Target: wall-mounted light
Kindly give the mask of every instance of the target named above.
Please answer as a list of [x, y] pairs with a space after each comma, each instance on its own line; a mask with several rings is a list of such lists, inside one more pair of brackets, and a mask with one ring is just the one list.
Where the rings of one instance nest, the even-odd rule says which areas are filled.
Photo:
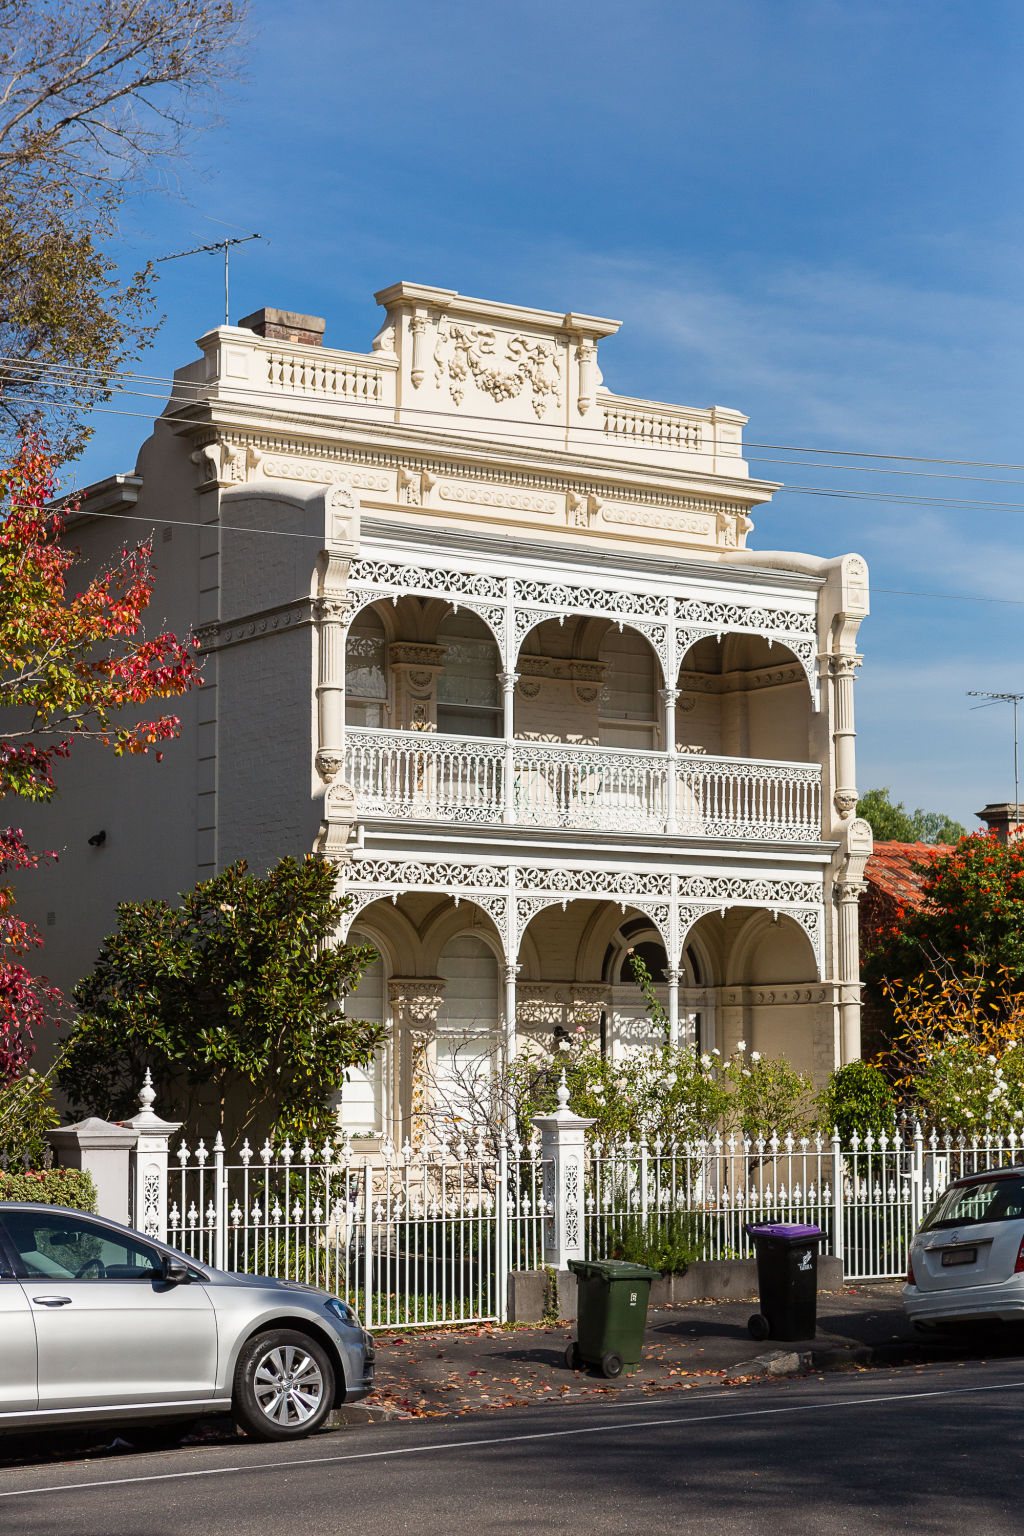
[[100, 847], [105, 843], [107, 835], [105, 830], [101, 830], [88, 839], [88, 845], [95, 847]]

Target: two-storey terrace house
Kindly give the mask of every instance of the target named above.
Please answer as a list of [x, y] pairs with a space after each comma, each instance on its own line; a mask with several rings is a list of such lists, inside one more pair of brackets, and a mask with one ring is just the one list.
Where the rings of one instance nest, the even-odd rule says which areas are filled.
[[207, 684], [183, 703], [184, 735], [159, 765], [82, 758], [65, 769], [54, 840], [65, 845], [61, 884], [31, 883], [55, 975], [65, 983], [89, 967], [119, 898], [178, 892], [241, 856], [263, 869], [284, 853], [324, 852], [353, 903], [347, 929], [379, 952], [349, 1008], [389, 1023], [391, 1045], [346, 1093], [342, 1120], [352, 1131], [406, 1137], [425, 1084], [457, 1079], [467, 1060], [582, 1025], [615, 1054], [651, 1033], [627, 954], [636, 948], [654, 973], [674, 1039], [728, 1052], [741, 1040], [822, 1077], [859, 1051], [857, 904], [871, 833], [855, 816], [853, 701], [857, 632], [868, 606], [866, 563], [853, 553], [832, 559], [748, 549], [753, 511], [779, 488], [748, 475], [738, 411], [689, 408], [614, 395], [603, 384], [597, 352], [619, 329], [615, 320], [531, 309], [403, 282], [376, 295], [386, 318], [367, 353], [323, 347], [323, 322], [270, 309], [202, 335], [132, 473], [90, 488], [75, 536], [97, 556], [141, 525], [154, 527], [160, 575], [154, 610], [179, 628], [196, 625]]

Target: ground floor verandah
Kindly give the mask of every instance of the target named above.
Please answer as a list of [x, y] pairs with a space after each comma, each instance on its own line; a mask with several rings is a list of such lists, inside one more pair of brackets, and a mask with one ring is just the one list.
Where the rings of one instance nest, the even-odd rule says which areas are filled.
[[[348, 1003], [348, 1012], [384, 1023], [390, 1040], [370, 1071], [354, 1074], [343, 1097], [342, 1125], [354, 1134], [388, 1137], [398, 1145], [421, 1130], [425, 1114], [464, 1103], [468, 1078], [526, 1047], [555, 1052], [564, 1035], [581, 1031], [611, 1059], [664, 1038], [729, 1055], [741, 1040], [764, 1054], [783, 1055], [820, 1083], [841, 1058], [839, 985], [826, 980], [829, 945], [821, 868], [724, 874], [616, 867], [613, 861], [572, 864], [400, 859], [372, 852], [345, 868], [341, 887], [352, 899], [346, 933], [371, 944], [379, 955]], [[631, 952], [639, 953], [653, 977], [668, 1029], [652, 1023], [632, 970]]]

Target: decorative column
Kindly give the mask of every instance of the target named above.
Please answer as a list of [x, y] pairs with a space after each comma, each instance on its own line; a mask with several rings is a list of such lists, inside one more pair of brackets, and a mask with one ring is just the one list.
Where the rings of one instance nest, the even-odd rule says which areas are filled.
[[511, 671], [499, 673], [498, 678], [502, 688], [503, 706], [504, 765], [503, 780], [503, 824], [516, 824], [514, 741], [514, 691], [519, 678], [519, 673]]
[[521, 966], [513, 963], [505, 963], [503, 967], [504, 993], [504, 1048], [506, 1065], [511, 1063], [517, 1053], [517, 995], [516, 982]]
[[432, 1093], [432, 1076], [436, 1063], [436, 1042], [437, 1020], [443, 1002], [445, 982], [437, 978], [392, 978], [389, 984], [389, 997], [392, 1013], [392, 1140], [399, 1148], [407, 1138], [414, 1145], [421, 1141], [425, 1124], [424, 1114]]
[[318, 678], [317, 693], [319, 724], [319, 744], [316, 756], [316, 767], [323, 781], [330, 784], [344, 767], [345, 687], [345, 650], [352, 605], [346, 598], [322, 597], [315, 601], [314, 610], [319, 636]]
[[569, 1260], [584, 1258], [585, 1166], [585, 1132], [595, 1121], [574, 1115], [569, 1108], [569, 1092], [563, 1068], [557, 1094], [558, 1109], [553, 1115], [535, 1117], [534, 1124], [541, 1130], [545, 1208], [544, 1233], [544, 1262], [557, 1270], [566, 1270]]
[[[140, 1231], [163, 1242], [167, 1242], [167, 1198], [169, 1143], [171, 1136], [181, 1129], [181, 1122], [167, 1122], [154, 1112], [153, 1105], [156, 1098], [150, 1071], [147, 1067], [139, 1099], [142, 1108], [134, 1117], [123, 1123], [138, 1133], [138, 1139], [131, 1154], [131, 1207], [130, 1224]], [[218, 1190], [217, 1209], [219, 1213], [224, 1203]]]
[[677, 782], [677, 752], [676, 707], [680, 690], [674, 687], [660, 689], [659, 694], [663, 707], [663, 739], [667, 755], [666, 814], [665, 830], [667, 835], [676, 835], [678, 831], [678, 812], [679, 794]]
[[428, 327], [427, 315], [419, 310], [410, 315], [409, 328], [412, 338], [412, 355], [410, 377], [413, 387], [419, 389], [425, 376], [427, 349], [426, 335]]
[[836, 883], [835, 894], [838, 911], [837, 957], [839, 978], [841, 985], [840, 1013], [841, 1019], [841, 1060], [843, 1065], [860, 1057], [861, 1043], [859, 985], [859, 900], [867, 888], [866, 882], [858, 879], [847, 879]]
[[665, 971], [668, 999], [668, 1037], [670, 1046], [677, 1046], [679, 1038], [679, 984], [683, 973], [679, 969], [669, 968]]
[[576, 358], [578, 369], [578, 381], [577, 408], [580, 415], [585, 415], [593, 402], [595, 391], [595, 384], [597, 345], [593, 340], [581, 337], [576, 347]]
[[834, 724], [833, 728], [835, 772], [834, 806], [843, 820], [848, 819], [855, 811], [858, 799], [855, 768], [854, 689], [855, 674], [862, 661], [861, 655], [851, 654], [829, 655], [829, 670], [832, 681], [834, 708]]

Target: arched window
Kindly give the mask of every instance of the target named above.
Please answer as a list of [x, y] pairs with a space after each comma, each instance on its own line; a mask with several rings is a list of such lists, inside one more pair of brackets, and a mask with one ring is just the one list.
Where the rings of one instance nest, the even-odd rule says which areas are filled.
[[[369, 1067], [350, 1067], [347, 1080], [342, 1090], [339, 1112], [339, 1129], [353, 1135], [383, 1134], [387, 1113], [386, 1076], [386, 1049], [382, 1047]], [[385, 1020], [385, 977], [383, 960], [379, 957], [363, 971], [358, 985], [345, 999], [345, 1012], [349, 1017], [379, 1024]], [[368, 942], [364, 936], [353, 935], [352, 943]]]
[[656, 658], [647, 640], [636, 631], [625, 628], [620, 632], [614, 626], [609, 629], [601, 643], [599, 657], [607, 669], [599, 701], [600, 745], [652, 751], [658, 744], [658, 707]]
[[500, 667], [498, 647], [486, 625], [472, 612], [463, 610], [447, 617], [438, 628], [437, 643], [445, 647], [444, 667], [437, 680], [437, 724], [439, 733], [491, 737], [502, 735], [502, 715], [498, 676]]
[[467, 932], [448, 941], [438, 961], [438, 975], [445, 981], [444, 1000], [438, 1022], [436, 1064], [435, 1109], [471, 1122], [479, 1118], [473, 1086], [481, 1077], [487, 1077], [492, 1070], [501, 1010], [502, 993], [498, 962], [492, 949], [478, 936]]
[[387, 723], [387, 706], [388, 694], [386, 664], [386, 636], [382, 622], [372, 609], [365, 609], [358, 614], [349, 631], [346, 644], [346, 723], [356, 726], [381, 727]]

